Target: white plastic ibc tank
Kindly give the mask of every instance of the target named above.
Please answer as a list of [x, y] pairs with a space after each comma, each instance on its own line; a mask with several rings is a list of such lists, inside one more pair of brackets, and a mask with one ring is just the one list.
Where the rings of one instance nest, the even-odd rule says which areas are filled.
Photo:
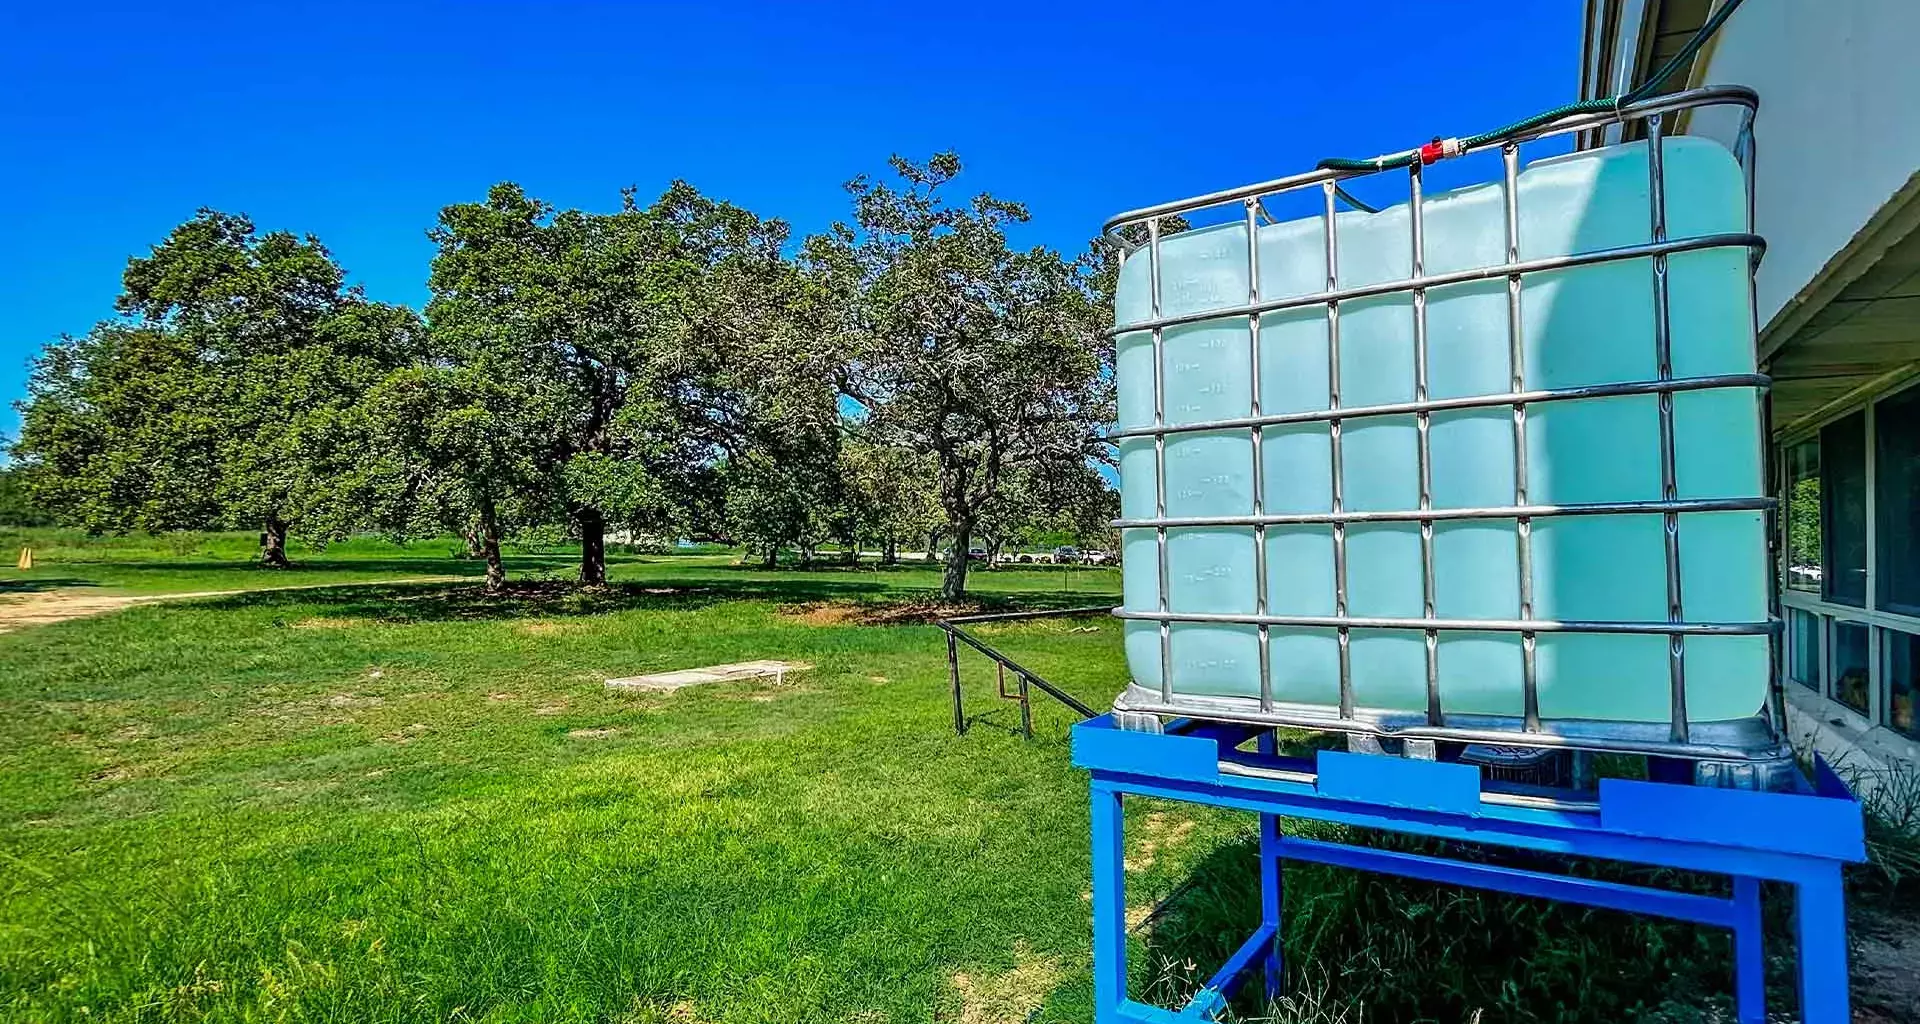
[[[1525, 390], [1657, 379], [1652, 260], [1640, 258], [1525, 275], [1520, 299]], [[1548, 621], [1666, 621], [1664, 518], [1655, 513], [1535, 517], [1532, 527], [1533, 618]], [[1657, 394], [1530, 403], [1526, 415], [1528, 505], [1657, 500], [1662, 497]], [[1538, 161], [1518, 175], [1519, 255], [1523, 261], [1650, 242], [1647, 148], [1638, 142]], [[1665, 635], [1539, 632], [1535, 660], [1542, 718], [1664, 723], [1671, 712]], [[1672, 373], [1677, 377], [1753, 373], [1755, 365], [1746, 249], [1732, 246], [1669, 256]], [[1686, 512], [1678, 516], [1684, 619], [1756, 623], [1767, 616], [1762, 512]], [[1511, 376], [1506, 278], [1428, 289], [1429, 396], [1435, 399], [1507, 393]], [[1673, 395], [1678, 497], [1745, 498], [1763, 494], [1756, 391], [1737, 387]], [[1251, 415], [1251, 331], [1243, 314], [1164, 329], [1164, 422], [1172, 427]], [[1443, 619], [1518, 620], [1521, 584], [1515, 519], [1436, 521], [1433, 546], [1436, 615]], [[1430, 420], [1431, 506], [1437, 509], [1515, 505], [1512, 406], [1432, 412]], [[1412, 401], [1415, 387], [1413, 296], [1403, 292], [1339, 303], [1340, 405], [1346, 408]], [[1256, 613], [1254, 527], [1200, 526], [1167, 529], [1168, 610], [1178, 613]], [[1255, 512], [1252, 430], [1241, 428], [1166, 434], [1165, 501], [1167, 517], [1242, 516]], [[1239, 223], [1166, 235], [1160, 243], [1163, 318], [1243, 305], [1249, 300], [1245, 227]], [[1668, 238], [1748, 230], [1742, 172], [1729, 152], [1709, 140], [1674, 136], [1664, 146]], [[1340, 438], [1345, 511], [1418, 508], [1417, 418], [1410, 414], [1344, 419]], [[1418, 619], [1424, 611], [1419, 523], [1349, 524], [1346, 539], [1349, 616]], [[1266, 314], [1259, 325], [1262, 414], [1329, 409], [1328, 316], [1324, 304]], [[1520, 717], [1524, 694], [1519, 633], [1439, 631], [1437, 665], [1444, 711]], [[1769, 669], [1766, 637], [1722, 634], [1684, 639], [1688, 716], [1693, 723], [1748, 718], [1762, 707]], [[1425, 273], [1433, 275], [1505, 262], [1504, 187], [1497, 182], [1424, 198]], [[1260, 653], [1255, 625], [1175, 622], [1169, 629], [1174, 694], [1258, 696]], [[1332, 445], [1327, 422], [1263, 427], [1264, 514], [1332, 512]], [[1266, 531], [1269, 614], [1333, 616], [1335, 564], [1332, 526], [1272, 525]], [[1351, 629], [1350, 662], [1356, 708], [1425, 712], [1425, 637], [1419, 630]], [[1406, 207], [1338, 214], [1338, 288], [1402, 280], [1412, 273], [1409, 212]], [[1271, 684], [1276, 702], [1338, 706], [1338, 634], [1331, 627], [1270, 627]], [[1324, 292], [1327, 280], [1321, 217], [1259, 228], [1261, 300]], [[1154, 425], [1152, 334], [1124, 333], [1117, 343], [1120, 430]], [[1160, 578], [1155, 530], [1136, 527], [1123, 536], [1124, 609], [1158, 611]], [[1153, 438], [1120, 443], [1123, 518], [1156, 517]], [[1121, 325], [1152, 319], [1148, 251], [1130, 255], [1121, 272], [1115, 313]], [[1158, 691], [1162, 673], [1158, 623], [1128, 620], [1125, 649], [1135, 682]]]

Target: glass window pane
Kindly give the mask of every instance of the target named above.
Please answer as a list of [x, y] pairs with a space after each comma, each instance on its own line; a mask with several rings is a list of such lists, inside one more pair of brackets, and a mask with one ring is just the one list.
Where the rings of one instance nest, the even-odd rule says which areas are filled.
[[1823, 587], [1826, 600], [1864, 607], [1866, 595], [1866, 519], [1865, 414], [1859, 411], [1822, 429], [1820, 436], [1822, 480], [1824, 560]]
[[1876, 408], [1876, 527], [1878, 604], [1883, 608], [1907, 614], [1920, 614], [1920, 386], [1881, 401]]
[[1800, 610], [1789, 609], [1788, 614], [1790, 636], [1789, 677], [1793, 680], [1817, 691], [1820, 689], [1820, 617]]
[[1783, 584], [1788, 588], [1815, 593], [1820, 592], [1822, 569], [1820, 478], [1820, 448], [1818, 440], [1807, 440], [1788, 449], [1786, 512], [1788, 528], [1786, 577]]
[[1889, 699], [1887, 709], [1888, 725], [1894, 730], [1911, 737], [1920, 738], [1920, 716], [1916, 715], [1916, 700], [1920, 695], [1920, 677], [1916, 677], [1916, 669], [1920, 669], [1920, 636], [1891, 630], [1881, 630], [1881, 637], [1885, 658], [1884, 670], [1889, 681]]
[[1868, 629], [1864, 624], [1835, 621], [1831, 625], [1830, 635], [1832, 650], [1831, 671], [1834, 699], [1864, 715], [1869, 713], [1869, 682]]

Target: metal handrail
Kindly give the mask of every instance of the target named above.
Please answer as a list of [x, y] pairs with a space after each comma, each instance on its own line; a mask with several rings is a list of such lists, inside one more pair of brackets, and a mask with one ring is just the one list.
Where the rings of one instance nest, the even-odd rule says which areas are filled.
[[[1022, 731], [1027, 740], [1033, 737], [1029, 686], [1035, 687], [1071, 709], [1085, 719], [1096, 717], [1098, 712], [1032, 670], [1015, 661], [962, 628], [963, 624], [1015, 621], [1096, 614], [1111, 614], [1113, 608], [1103, 605], [1079, 608], [957, 616], [936, 621], [936, 625], [946, 633], [950, 685], [956, 734], [964, 735], [967, 729], [959, 671], [958, 644], [964, 643], [996, 663], [1001, 677], [1001, 695], [1018, 701], [1021, 707]], [[1009, 669], [1016, 675], [1018, 689], [1016, 696], [1005, 692], [1005, 674]]]
[[[1507, 139], [1461, 150], [1462, 154], [1502, 148], [1509, 144], [1536, 140], [1692, 108], [1713, 105], [1734, 105], [1757, 111], [1758, 92], [1743, 86], [1711, 86], [1674, 93], [1604, 112], [1575, 115]], [[1142, 246], [1119, 236], [1120, 230], [1131, 225], [1240, 201], [1258, 201], [1276, 194], [1373, 174], [1378, 171], [1353, 171], [1324, 168], [1116, 214], [1102, 225], [1102, 235], [1121, 244], [1129, 252]], [[1417, 151], [1409, 150], [1379, 156], [1378, 160], [1385, 162]]]

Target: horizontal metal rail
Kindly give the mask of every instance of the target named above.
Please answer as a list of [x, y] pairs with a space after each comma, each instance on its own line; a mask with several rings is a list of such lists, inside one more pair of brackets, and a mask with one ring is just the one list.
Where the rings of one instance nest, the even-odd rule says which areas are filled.
[[[1597, 813], [1600, 807], [1596, 801], [1566, 799], [1562, 797], [1509, 792], [1483, 789], [1480, 799], [1483, 804], [1586, 813]], [[1217, 765], [1221, 774], [1306, 785], [1317, 785], [1318, 775], [1313, 771], [1252, 765], [1222, 759]]]
[[1742, 247], [1752, 252], [1764, 252], [1765, 242], [1759, 235], [1748, 233], [1720, 233], [1562, 255], [1414, 277], [1169, 316], [1163, 316], [1118, 326], [1107, 332], [1113, 337], [1216, 320], [1229, 320], [1297, 308], [1326, 305], [1370, 297], [1497, 279], [1503, 280], [1513, 276], [1710, 249]]
[[1527, 633], [1550, 632], [1668, 635], [1769, 635], [1780, 627], [1779, 621], [1722, 622], [1574, 620], [1527, 619], [1521, 620], [1369, 617], [1364, 616], [1264, 615], [1223, 613], [1135, 611], [1115, 607], [1111, 614], [1121, 619], [1168, 622], [1397, 630], [1424, 630]]
[[1176, 425], [1135, 427], [1111, 431], [1106, 437], [1111, 441], [1150, 436], [1294, 424], [1342, 421], [1369, 417], [1527, 405], [1587, 399], [1666, 394], [1706, 390], [1749, 387], [1764, 390], [1772, 387], [1769, 375], [1741, 373], [1659, 380], [1624, 382], [1518, 392], [1500, 393], [1272, 414], [1195, 422]]
[[1345, 511], [1334, 513], [1281, 513], [1257, 515], [1170, 517], [1163, 519], [1119, 519], [1109, 522], [1112, 527], [1127, 529], [1163, 526], [1170, 528], [1228, 526], [1319, 525], [1337, 523], [1376, 523], [1535, 518], [1654, 513], [1694, 513], [1744, 511], [1769, 511], [1777, 506], [1777, 498], [1723, 498], [1719, 499], [1688, 499], [1516, 506], [1500, 506], [1371, 511]]
[[1018, 621], [1059, 617], [1074, 617], [1107, 612], [1108, 608], [1104, 606], [1084, 606], [1075, 608], [976, 614], [971, 615], [947, 617], [935, 623], [942, 628], [990, 622]]
[[1107, 606], [1086, 607], [1025, 612], [993, 613], [947, 618], [934, 623], [947, 634], [949, 679], [956, 733], [964, 735], [967, 725], [960, 682], [957, 644], [963, 643], [995, 662], [1003, 672], [1012, 670], [1019, 682], [1018, 700], [1021, 705], [1023, 734], [1032, 739], [1029, 686], [1036, 688], [1073, 710], [1083, 719], [1095, 717], [1098, 712], [1037, 673], [1002, 653], [961, 627], [970, 624], [1103, 614], [1111, 612]]
[[[1464, 149], [1462, 154], [1499, 149], [1509, 144], [1535, 140], [1702, 106], [1738, 106], [1757, 111], [1758, 92], [1742, 86], [1709, 86], [1661, 96], [1640, 103], [1623, 105], [1612, 111], [1570, 116], [1514, 137]], [[1139, 246], [1117, 235], [1124, 227], [1206, 208], [1257, 199], [1378, 172], [1319, 169], [1125, 212], [1107, 220], [1102, 228], [1102, 234], [1132, 249]], [[1407, 149], [1375, 158], [1382, 163], [1416, 151]]]
[[1419, 879], [1438, 883], [1482, 888], [1594, 907], [1620, 909], [1724, 928], [1737, 927], [1742, 908], [1736, 900], [1500, 865], [1488, 865], [1441, 857], [1283, 836], [1276, 841], [1276, 854], [1282, 858]]

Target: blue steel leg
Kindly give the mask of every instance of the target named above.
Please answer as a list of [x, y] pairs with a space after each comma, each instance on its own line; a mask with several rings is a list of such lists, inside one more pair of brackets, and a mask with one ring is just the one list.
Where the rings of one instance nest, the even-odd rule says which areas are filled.
[[1807, 876], [1797, 882], [1797, 934], [1801, 1015], [1803, 1024], [1847, 1024], [1850, 1018], [1848, 991], [1848, 951], [1841, 869], [1837, 863], [1827, 862], [1809, 865]]
[[1126, 997], [1127, 980], [1123, 848], [1123, 815], [1120, 794], [1096, 781], [1091, 786], [1093, 961], [1096, 1024], [1112, 1024], [1119, 1021], [1119, 1010]]
[[[1281, 929], [1284, 882], [1279, 840], [1279, 819], [1277, 815], [1260, 813], [1258, 823], [1263, 925], [1269, 926], [1273, 936], [1270, 948], [1263, 961], [1264, 990], [1269, 1003], [1280, 996], [1284, 987]], [[1258, 736], [1257, 748], [1260, 753], [1271, 756], [1277, 753], [1276, 736], [1271, 730]]]
[[1739, 1024], [1765, 1024], [1765, 968], [1759, 879], [1737, 876], [1733, 880], [1733, 895], [1735, 910], [1734, 943], [1736, 1016]]

